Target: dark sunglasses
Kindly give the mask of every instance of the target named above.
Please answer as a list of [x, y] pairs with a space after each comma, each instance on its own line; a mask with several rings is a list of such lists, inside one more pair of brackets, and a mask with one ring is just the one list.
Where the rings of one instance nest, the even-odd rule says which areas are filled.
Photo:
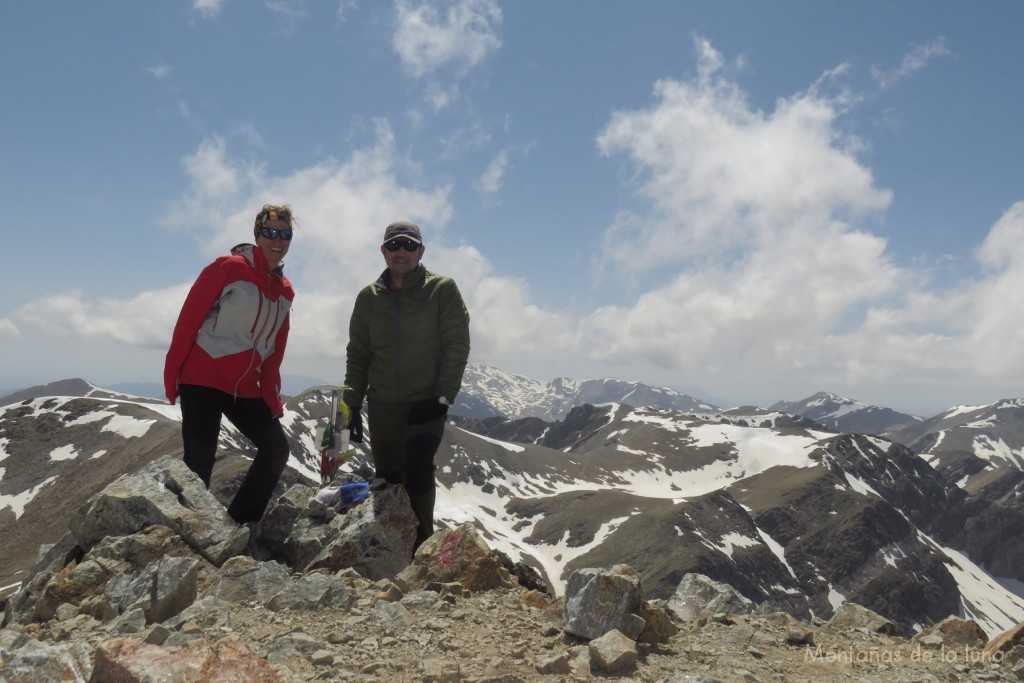
[[259, 235], [265, 238], [270, 239], [280, 238], [281, 239], [287, 241], [291, 240], [293, 235], [293, 230], [290, 228], [280, 229], [265, 227], [261, 227], [258, 231]]
[[392, 239], [385, 243], [386, 249], [391, 252], [395, 252], [402, 248], [409, 252], [414, 252], [418, 250], [421, 245], [415, 242], [408, 240], [402, 240]]

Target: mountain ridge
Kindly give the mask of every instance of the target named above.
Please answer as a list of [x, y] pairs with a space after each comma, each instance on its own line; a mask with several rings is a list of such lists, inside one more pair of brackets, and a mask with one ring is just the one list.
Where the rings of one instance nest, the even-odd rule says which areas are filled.
[[[1021, 521], [1021, 510], [959, 488], [910, 449], [879, 436], [838, 433], [801, 417], [755, 407], [692, 413], [611, 403], [573, 407], [559, 423], [534, 422], [540, 437], [515, 442], [451, 426], [438, 457], [438, 521], [445, 526], [475, 523], [497, 549], [537, 570], [557, 594], [569, 571], [631, 558], [655, 597], [667, 591], [685, 571], [697, 571], [734, 585], [749, 598], [804, 618], [831, 613], [836, 599], [863, 603], [908, 629], [955, 610], [977, 617], [990, 633], [1009, 623], [1010, 615], [1024, 615], [1024, 601], [1006, 590], [991, 595], [980, 588], [988, 578], [980, 564], [997, 569], [1003, 579], [1023, 580], [1018, 546], [998, 540]], [[54, 386], [87, 396], [41, 396], [3, 407], [0, 417], [4, 472], [0, 488], [0, 533], [23, 544], [41, 538], [42, 523], [73, 514], [75, 498], [154, 458], [180, 453], [178, 408], [147, 399], [139, 401], [80, 381]], [[319, 433], [328, 405], [323, 391], [311, 391], [287, 401], [284, 423], [294, 452], [279, 493], [293, 483], [317, 480]], [[243, 474], [250, 446], [226, 424], [213, 489], [226, 497]], [[0, 566], [3, 587], [18, 578], [10, 564]], [[363, 445], [349, 468], [366, 468], [368, 455]], [[17, 553], [23, 564], [35, 551]], [[18, 521], [37, 525], [20, 531]]]

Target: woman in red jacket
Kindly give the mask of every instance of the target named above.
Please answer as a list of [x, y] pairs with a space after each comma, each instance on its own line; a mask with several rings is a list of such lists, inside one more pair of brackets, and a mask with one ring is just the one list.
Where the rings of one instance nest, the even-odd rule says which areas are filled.
[[282, 260], [288, 251], [293, 233], [293, 218], [289, 206], [265, 205], [256, 217], [254, 232], [255, 244], [239, 244], [231, 250], [231, 255], [220, 257], [204, 269], [192, 287], [181, 310], [165, 362], [164, 377], [166, 395], [172, 406], [180, 395], [185, 463], [209, 488], [222, 417], [226, 416], [256, 447], [257, 453], [227, 512], [241, 524], [261, 519], [289, 455], [288, 443], [279, 418], [283, 415], [280, 369], [289, 331], [289, 312], [295, 292], [282, 271]]

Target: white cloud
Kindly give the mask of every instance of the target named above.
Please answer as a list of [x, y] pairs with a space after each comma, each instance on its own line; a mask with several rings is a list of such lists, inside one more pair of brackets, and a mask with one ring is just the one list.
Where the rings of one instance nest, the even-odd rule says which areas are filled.
[[199, 12], [202, 17], [206, 19], [214, 19], [221, 11], [225, 0], [193, 0], [193, 9]]
[[1024, 329], [1019, 322], [1024, 319], [1024, 200], [1012, 206], [994, 226], [978, 251], [979, 262], [986, 268], [986, 276], [969, 293], [971, 303], [967, 329], [978, 372], [989, 377], [1008, 376], [1024, 378]]
[[345, 22], [350, 11], [354, 11], [358, 9], [358, 3], [354, 0], [340, 0], [337, 13], [340, 21]]
[[461, 75], [480, 63], [501, 46], [498, 34], [502, 20], [502, 12], [495, 0], [457, 0], [438, 3], [413, 3], [406, 0], [397, 0], [397, 24], [392, 43], [407, 73], [415, 77], [423, 77], [445, 67], [453, 67], [457, 75]]
[[850, 152], [859, 143], [842, 135], [835, 125], [837, 112], [832, 102], [810, 92], [779, 100], [773, 113], [752, 110], [738, 87], [719, 74], [723, 60], [719, 54], [698, 40], [701, 50], [700, 73], [692, 82], [661, 80], [655, 86], [655, 103], [645, 110], [616, 112], [597, 140], [599, 150], [606, 155], [624, 153], [637, 169], [637, 195], [651, 206], [646, 214], [624, 213], [617, 218], [604, 237], [606, 263], [631, 273], [708, 258], [727, 258], [758, 248], [789, 232], [813, 230], [845, 218], [886, 208], [892, 193], [874, 187], [872, 175]]
[[949, 51], [946, 47], [944, 38], [940, 37], [930, 43], [923, 45], [916, 46], [908, 53], [904, 57], [899, 67], [893, 70], [885, 70], [877, 66], [871, 68], [872, 76], [878, 84], [880, 89], [885, 90], [904, 80], [923, 68], [934, 58], [949, 55]]
[[34, 301], [18, 309], [16, 316], [27, 326], [33, 326], [55, 338], [79, 337], [117, 342], [132, 346], [162, 347], [169, 343], [170, 334], [189, 285], [181, 285], [169, 288], [144, 292], [129, 299], [101, 299], [97, 301], [86, 301], [81, 292], [73, 291], [50, 295]]
[[172, 67], [163, 64], [159, 64], [148, 68], [147, 71], [154, 76], [157, 80], [161, 80], [169, 76], [173, 71]]
[[[475, 247], [447, 244], [443, 231], [452, 214], [450, 186], [416, 187], [399, 180], [404, 171], [388, 123], [378, 120], [376, 144], [356, 152], [344, 162], [328, 161], [277, 178], [232, 157], [219, 137], [204, 141], [184, 163], [191, 179], [190, 190], [180, 198], [168, 223], [184, 209], [194, 218], [188, 225], [202, 240], [204, 255], [211, 258], [224, 253], [233, 245], [249, 237], [253, 215], [264, 202], [289, 203], [296, 209], [296, 234], [284, 268], [297, 291], [285, 371], [343, 379], [348, 320], [356, 293], [378, 276], [385, 266], [379, 247], [385, 225], [401, 216], [420, 222], [427, 247], [423, 264], [456, 280], [471, 312], [473, 357], [515, 367], [557, 349], [566, 354], [580, 345], [575, 319], [548, 311], [532, 303], [527, 280], [496, 273], [492, 265]], [[130, 299], [89, 301], [79, 292], [67, 292], [38, 299], [17, 312], [19, 322], [41, 330], [53, 338], [75, 337], [125, 345], [165, 348], [191, 280], [172, 288], [144, 292]]]
[[17, 338], [21, 336], [20, 331], [15, 323], [10, 318], [0, 318], [0, 337]]
[[[1024, 333], [1018, 325], [1024, 311], [1024, 203], [1016, 205], [995, 225], [977, 254], [984, 276], [951, 292], [932, 291], [927, 272], [895, 265], [886, 254], [886, 242], [860, 226], [865, 218], [881, 213], [891, 201], [891, 192], [876, 187], [872, 173], [855, 157], [862, 145], [842, 134], [839, 122], [845, 108], [857, 102], [851, 97], [825, 98], [819, 81], [803, 93], [779, 100], [772, 112], [754, 111], [737, 85], [722, 75], [724, 60], [703, 41], [697, 41], [701, 67], [693, 80], [657, 82], [653, 104], [642, 110], [616, 112], [596, 142], [604, 155], [625, 155], [637, 170], [634, 188], [642, 208], [621, 213], [607, 230], [602, 264], [629, 282], [651, 272], [670, 274], [667, 282], [649, 287], [632, 305], [603, 307], [580, 322], [592, 355], [610, 364], [645, 364], [726, 392], [729, 385], [766, 386], [778, 391], [794, 381], [820, 387], [917, 384], [939, 381], [976, 382], [979, 376], [995, 378], [1024, 375]], [[904, 63], [908, 72], [939, 51], [934, 48]]]
[[505, 172], [507, 169], [509, 161], [507, 150], [502, 150], [495, 157], [481, 176], [473, 181], [473, 187], [482, 194], [493, 195], [501, 189]]
[[[190, 183], [168, 220], [187, 212], [204, 258], [213, 258], [250, 236], [254, 212], [265, 202], [292, 204], [299, 222], [285, 269], [297, 290], [285, 372], [342, 381], [348, 320], [355, 294], [384, 269], [379, 247], [384, 225], [400, 216], [418, 221], [425, 231], [427, 268], [455, 277], [471, 312], [472, 359], [528, 374], [545, 362], [559, 373], [587, 377], [611, 374], [675, 387], [704, 386], [723, 396], [764, 392], [769, 400], [796, 399], [825, 388], [884, 405], [913, 400], [933, 385], [1019, 384], [1024, 367], [1024, 202], [1011, 206], [977, 249], [978, 276], [937, 292], [926, 271], [895, 264], [866, 224], [885, 210], [892, 198], [857, 156], [862, 146], [841, 132], [841, 118], [851, 99], [822, 96], [822, 81], [777, 102], [771, 111], [754, 111], [741, 89], [724, 75], [724, 60], [705, 42], [698, 42], [700, 67], [693, 79], [659, 81], [649, 107], [614, 113], [596, 142], [601, 152], [634, 165], [637, 203], [614, 220], [607, 232], [603, 265], [622, 279], [645, 283], [633, 302], [570, 314], [538, 306], [528, 280], [501, 272], [473, 246], [445, 240], [456, 188], [441, 182], [422, 185], [424, 174], [400, 154], [388, 122], [376, 121], [376, 141], [343, 160], [329, 159], [284, 175], [234, 154], [219, 135], [206, 139], [182, 162]], [[197, 271], [179, 285], [123, 299], [90, 301], [75, 291], [40, 298], [0, 321], [0, 337], [43, 329], [45, 344], [69, 355], [81, 346], [123, 355], [143, 347], [162, 357], [182, 300]], [[471, 126], [444, 143], [453, 153], [484, 148], [488, 136]], [[503, 151], [476, 182], [480, 191], [500, 189], [510, 158]]]
[[265, 0], [266, 7], [272, 12], [280, 15], [287, 20], [293, 20], [306, 16], [305, 4], [305, 0]]

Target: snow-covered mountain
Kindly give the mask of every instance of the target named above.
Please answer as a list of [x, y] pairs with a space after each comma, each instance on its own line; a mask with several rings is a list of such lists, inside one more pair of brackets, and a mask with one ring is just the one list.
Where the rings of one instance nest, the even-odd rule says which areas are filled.
[[[1024, 399], [1005, 399], [988, 405], [954, 407], [918, 424], [905, 427], [891, 435], [918, 453], [940, 472], [947, 483], [958, 486], [971, 493], [1010, 508], [1024, 509]], [[1024, 539], [1012, 538], [1004, 542], [1021, 546], [1020, 560], [1024, 561]]]
[[[666, 597], [686, 572], [698, 572], [726, 582], [768, 609], [781, 609], [801, 617], [826, 617], [846, 599], [867, 606], [911, 630], [955, 613], [975, 619], [992, 635], [1024, 619], [1024, 600], [1007, 587], [1024, 580], [1024, 567], [1013, 544], [990, 542], [1022, 528], [1020, 512], [948, 484], [926, 461], [905, 447], [876, 436], [834, 433], [784, 413], [759, 409], [701, 413], [614, 404], [577, 406], [531, 443], [512, 443], [450, 425], [438, 456], [438, 522], [449, 527], [472, 520], [495, 548], [537, 569], [557, 593], [575, 568], [626, 563], [640, 571], [650, 597]], [[7, 551], [0, 559], [0, 586], [8, 591], [18, 584], [41, 543], [53, 542], [87, 498], [119, 475], [163, 455], [181, 453], [178, 408], [74, 382], [60, 385], [75, 394], [27, 396], [0, 408], [0, 533]], [[328, 408], [328, 397], [312, 390], [287, 401], [285, 424], [294, 451], [284, 483], [317, 481], [319, 432]], [[226, 501], [247, 465], [248, 444], [226, 426], [212, 489]], [[346, 468], [366, 472], [365, 446]]]
[[898, 412], [888, 408], [873, 406], [839, 396], [829, 392], [820, 392], [799, 401], [780, 401], [772, 405], [769, 409], [806, 417], [827, 428], [842, 432], [882, 435], [920, 423], [922, 418]]
[[532, 417], [554, 422], [563, 419], [573, 407], [587, 403], [596, 404], [619, 402], [631, 405], [673, 409], [682, 412], [712, 412], [717, 409], [712, 405], [668, 388], [654, 387], [640, 383], [609, 378], [581, 381], [563, 377], [547, 382], [538, 381], [481, 364], [470, 364], [465, 371], [462, 388], [451, 413], [473, 418], [500, 416], [510, 420]]

